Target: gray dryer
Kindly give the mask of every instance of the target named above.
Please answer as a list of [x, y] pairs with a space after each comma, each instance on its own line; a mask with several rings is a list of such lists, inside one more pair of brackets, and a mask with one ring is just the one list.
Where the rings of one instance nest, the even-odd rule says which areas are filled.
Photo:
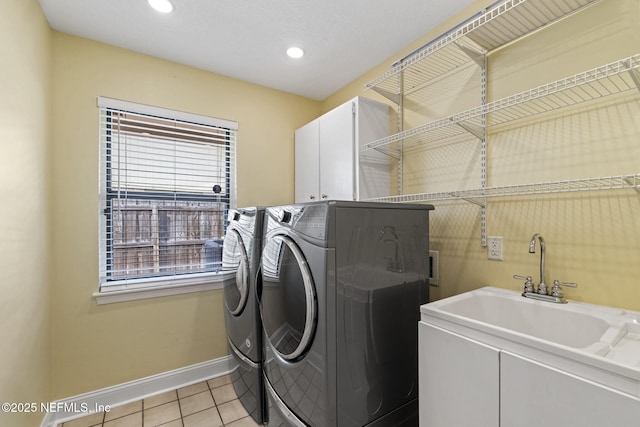
[[267, 416], [268, 426], [414, 426], [418, 425], [417, 360], [417, 329], [420, 305], [428, 302], [429, 265], [428, 260], [429, 213], [433, 206], [358, 202], [326, 201], [270, 208], [266, 208], [262, 260], [262, 285], [258, 290], [260, 311], [263, 324], [265, 353], [264, 376], [268, 406]]

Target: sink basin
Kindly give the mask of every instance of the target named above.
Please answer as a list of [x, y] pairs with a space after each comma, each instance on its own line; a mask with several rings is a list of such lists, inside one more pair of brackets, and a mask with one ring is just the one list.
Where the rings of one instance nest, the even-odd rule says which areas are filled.
[[458, 299], [447, 300], [440, 304], [436, 303], [438, 309], [456, 315], [472, 319], [477, 321], [574, 348], [586, 348], [599, 341], [608, 330], [610, 326], [605, 320], [588, 314], [567, 310], [552, 303], [528, 300], [518, 295], [507, 295], [489, 292], [471, 292], [463, 295]]

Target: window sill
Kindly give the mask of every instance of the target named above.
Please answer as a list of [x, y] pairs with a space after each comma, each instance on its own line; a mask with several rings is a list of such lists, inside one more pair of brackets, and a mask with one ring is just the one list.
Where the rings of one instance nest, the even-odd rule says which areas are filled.
[[132, 285], [112, 286], [119, 289], [103, 290], [92, 294], [98, 305], [108, 304], [129, 301], [182, 294], [222, 289], [224, 280], [230, 274], [217, 274], [204, 277], [179, 279], [172, 278], [161, 282], [150, 283], [146, 285], [142, 284]]

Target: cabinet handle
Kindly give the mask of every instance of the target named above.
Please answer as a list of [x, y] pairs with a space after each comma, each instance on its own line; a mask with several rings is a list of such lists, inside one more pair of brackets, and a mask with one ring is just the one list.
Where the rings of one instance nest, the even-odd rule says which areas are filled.
[[322, 194], [322, 199], [325, 199], [329, 196], [327, 194]]
[[311, 195], [309, 196], [310, 200], [314, 200], [315, 198], [315, 196], [313, 195]]

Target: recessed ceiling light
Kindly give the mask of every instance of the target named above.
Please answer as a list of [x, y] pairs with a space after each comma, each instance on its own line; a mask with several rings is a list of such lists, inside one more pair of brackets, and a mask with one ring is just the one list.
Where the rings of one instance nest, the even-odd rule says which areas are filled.
[[159, 12], [164, 13], [169, 13], [173, 11], [173, 7], [172, 3], [168, 0], [147, 0], [149, 5], [154, 9]]
[[304, 54], [304, 50], [298, 47], [291, 47], [287, 49], [287, 55], [292, 58], [296, 59], [301, 58]]

